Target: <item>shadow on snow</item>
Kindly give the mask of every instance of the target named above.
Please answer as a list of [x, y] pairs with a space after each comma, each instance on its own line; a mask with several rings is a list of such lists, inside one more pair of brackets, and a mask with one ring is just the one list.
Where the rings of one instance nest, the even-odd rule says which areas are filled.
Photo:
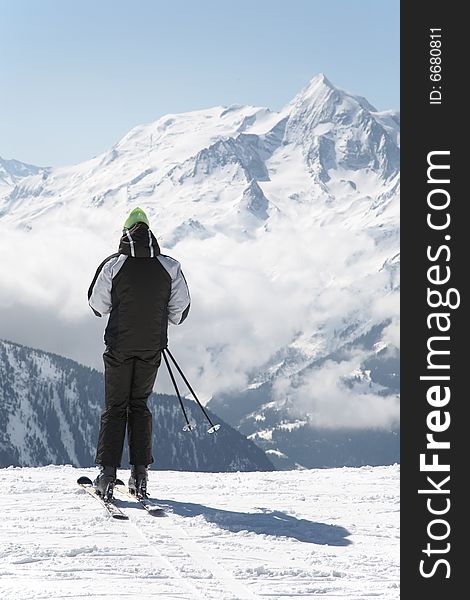
[[352, 543], [347, 537], [351, 534], [347, 529], [341, 526], [322, 523], [297, 518], [280, 511], [274, 511], [267, 509], [259, 509], [263, 512], [250, 513], [238, 512], [212, 508], [204, 505], [186, 502], [179, 502], [171, 500], [158, 499], [154, 500], [160, 505], [171, 510], [174, 514], [185, 517], [191, 517], [202, 516], [207, 522], [212, 523], [223, 529], [236, 533], [243, 531], [279, 537], [293, 538], [303, 542], [322, 545], [341, 546], [346, 546]]

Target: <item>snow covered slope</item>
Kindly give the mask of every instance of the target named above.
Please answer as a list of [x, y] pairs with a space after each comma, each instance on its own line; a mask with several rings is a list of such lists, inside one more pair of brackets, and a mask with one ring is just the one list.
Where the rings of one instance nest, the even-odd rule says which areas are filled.
[[152, 517], [126, 500], [118, 502], [130, 517], [129, 521], [112, 521], [97, 502], [76, 486], [76, 478], [83, 473], [93, 476], [94, 471], [65, 467], [48, 466], [40, 468], [18, 468], [0, 469], [0, 509], [3, 517], [0, 524], [0, 595], [3, 600], [28, 600], [129, 598], [174, 600], [268, 600], [327, 597], [332, 600], [358, 600], [372, 597], [384, 600], [399, 600], [399, 528], [398, 466], [311, 471], [205, 474], [186, 472], [150, 472], [150, 488], [155, 498], [169, 506], [168, 517]]
[[[388, 400], [389, 411], [398, 398], [400, 382], [399, 352], [396, 348], [384, 346], [380, 341], [382, 327], [373, 327], [368, 334], [341, 346], [331, 354], [313, 361], [302, 370], [291, 377], [292, 387], [283, 402], [271, 400], [277, 396], [276, 387], [282, 384], [282, 378], [273, 377], [260, 385], [255, 385], [241, 393], [229, 393], [219, 394], [210, 401], [208, 406], [228, 422], [237, 424], [237, 428], [265, 451], [277, 468], [283, 469], [394, 464], [400, 461], [400, 432], [397, 422], [386, 426], [386, 421], [380, 426], [374, 420], [374, 411], [385, 406], [384, 402]], [[306, 408], [303, 414], [295, 400], [301, 386], [307, 394], [306, 386], [318, 404], [329, 405], [323, 414], [329, 416], [330, 422], [318, 423], [315, 412]], [[348, 420], [347, 410], [353, 410], [355, 405], [363, 414], [362, 426]], [[355, 369], [351, 359], [357, 352], [363, 361], [360, 369]], [[375, 388], [377, 394], [383, 394], [382, 403], [377, 403], [373, 392]], [[356, 394], [355, 403], [347, 396], [352, 392]], [[371, 418], [371, 425], [367, 424], [367, 416]], [[370, 410], [369, 415], [364, 415], [364, 410]], [[381, 418], [388, 417], [386, 410]]]
[[[29, 466], [72, 463], [77, 466], [89, 466], [94, 464], [100, 417], [103, 403], [103, 376], [96, 371], [59, 356], [0, 340], [0, 467], [12, 465]], [[198, 425], [194, 431], [182, 432], [184, 422], [177, 398], [153, 394], [149, 401], [153, 416], [153, 452], [155, 461], [153, 468], [160, 469], [212, 471], [274, 470], [262, 450], [224, 422], [217, 435], [209, 435], [201, 412], [194, 402], [185, 402], [189, 418]], [[214, 423], [222, 421], [210, 413]]]
[[48, 171], [50, 169], [35, 166], [12, 159], [10, 160], [0, 157], [0, 198], [5, 195], [9, 194], [17, 184], [24, 178], [33, 175]]
[[[399, 115], [393, 111], [377, 112], [365, 99], [337, 88], [323, 75], [318, 75], [279, 112], [256, 106], [220, 106], [188, 113], [167, 115], [150, 124], [135, 127], [109, 151], [86, 162], [23, 178], [0, 203], [2, 236], [0, 336], [52, 350], [99, 368], [101, 344], [96, 323], [92, 323], [84, 296], [97, 265], [117, 248], [121, 226], [129, 210], [137, 205], [145, 209], [164, 252], [181, 260], [191, 290], [193, 307], [183, 327], [170, 329], [170, 340], [191, 382], [216, 412], [223, 409], [225, 418], [251, 435], [257, 432], [275, 439], [281, 425], [295, 431], [299, 422], [318, 429], [381, 430], [387, 437], [398, 428], [399, 163]], [[289, 455], [289, 444], [274, 442], [269, 449]], [[236, 417], [241, 397], [254, 400]]]

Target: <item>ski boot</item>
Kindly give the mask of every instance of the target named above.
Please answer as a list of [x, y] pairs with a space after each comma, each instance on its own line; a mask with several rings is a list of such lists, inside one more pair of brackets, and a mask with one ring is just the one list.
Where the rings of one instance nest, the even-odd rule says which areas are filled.
[[98, 495], [102, 497], [106, 501], [113, 501], [113, 495], [114, 487], [116, 479], [116, 473], [117, 467], [113, 466], [100, 466], [100, 472], [97, 477], [93, 482], [93, 485]]
[[143, 465], [131, 465], [131, 475], [129, 479], [128, 486], [129, 492], [133, 495], [140, 499], [144, 498], [148, 498], [147, 487], [148, 475], [147, 470], [147, 466]]

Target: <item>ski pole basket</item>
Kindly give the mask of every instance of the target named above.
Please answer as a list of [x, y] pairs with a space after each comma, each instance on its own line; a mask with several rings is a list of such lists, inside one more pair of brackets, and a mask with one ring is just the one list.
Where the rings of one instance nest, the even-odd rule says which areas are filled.
[[199, 400], [176, 360], [168, 348], [163, 348], [162, 353], [163, 357], [180, 404], [186, 423], [182, 431], [192, 431], [195, 427], [195, 423], [189, 421], [187, 413], [183, 403], [182, 398], [169, 361], [167, 355], [169, 356], [173, 364], [182, 378], [189, 391], [202, 411], [210, 426], [207, 433], [216, 433], [220, 428], [220, 424], [214, 424], [203, 406]]

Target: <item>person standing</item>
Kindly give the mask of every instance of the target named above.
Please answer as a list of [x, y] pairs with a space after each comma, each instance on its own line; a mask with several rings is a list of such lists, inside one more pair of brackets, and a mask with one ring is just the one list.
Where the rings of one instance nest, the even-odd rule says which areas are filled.
[[105, 371], [105, 402], [101, 417], [95, 462], [101, 469], [93, 484], [98, 494], [107, 499], [112, 498], [117, 469], [121, 463], [125, 435], [127, 427], [131, 475], [128, 483], [130, 492], [140, 497], [147, 496], [148, 465], [154, 462], [152, 454], [152, 415], [147, 405], [161, 360], [161, 350], [167, 347], [167, 323], [180, 324], [187, 318], [190, 307], [189, 290], [179, 262], [170, 256], [161, 254], [158, 243], [149, 226], [148, 218], [142, 209], [134, 208], [125, 222], [118, 252], [106, 258], [99, 266], [88, 291], [88, 303], [97, 317], [109, 314], [104, 340], [106, 348], [103, 355]]

